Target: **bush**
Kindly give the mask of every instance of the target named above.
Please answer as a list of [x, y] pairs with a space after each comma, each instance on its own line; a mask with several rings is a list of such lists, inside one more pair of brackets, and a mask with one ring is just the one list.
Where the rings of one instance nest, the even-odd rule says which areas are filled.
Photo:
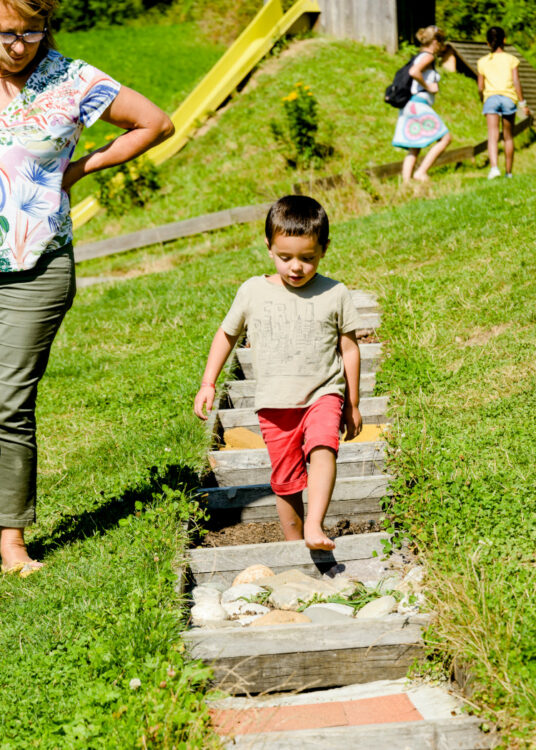
[[125, 20], [135, 18], [145, 10], [159, 4], [153, 0], [63, 0], [60, 5], [55, 17], [55, 27], [66, 31], [85, 30], [98, 26], [123, 23]]
[[120, 216], [127, 212], [134, 206], [143, 207], [149, 202], [155, 191], [159, 189], [161, 185], [157, 169], [150, 159], [142, 156], [135, 160], [112, 169], [101, 172], [95, 174], [95, 179], [99, 186], [98, 199], [101, 206], [114, 216]]
[[290, 93], [282, 99], [284, 110], [285, 123], [281, 124], [274, 120], [270, 121], [270, 128], [286, 159], [288, 166], [293, 167], [314, 165], [318, 166], [321, 161], [333, 152], [332, 147], [318, 143], [316, 139], [319, 125], [317, 100], [308, 86], [299, 81]]

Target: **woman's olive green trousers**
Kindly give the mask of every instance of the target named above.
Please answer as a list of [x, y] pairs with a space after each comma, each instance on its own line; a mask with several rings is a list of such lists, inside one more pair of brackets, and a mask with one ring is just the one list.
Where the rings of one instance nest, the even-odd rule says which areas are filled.
[[35, 268], [27, 271], [0, 273], [0, 527], [23, 528], [35, 521], [36, 480], [37, 458], [35, 408], [38, 384], [45, 371], [52, 343], [65, 314], [72, 304], [75, 293], [75, 283], [73, 249], [71, 244], [40, 257]]

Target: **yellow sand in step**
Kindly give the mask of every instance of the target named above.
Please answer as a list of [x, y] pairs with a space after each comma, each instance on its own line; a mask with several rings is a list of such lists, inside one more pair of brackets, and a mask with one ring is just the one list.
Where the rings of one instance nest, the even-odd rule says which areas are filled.
[[243, 427], [236, 427], [224, 431], [224, 445], [220, 450], [236, 450], [265, 448], [264, 442], [260, 434], [258, 434], [247, 428]]
[[[245, 427], [236, 427], [224, 431], [224, 445], [220, 450], [237, 450], [266, 448], [264, 442], [260, 435]], [[361, 433], [355, 438], [349, 441], [343, 442], [372, 442], [381, 439], [383, 433], [387, 425], [380, 425], [364, 424]]]
[[358, 442], [373, 442], [382, 439], [384, 433], [389, 425], [384, 425], [364, 424], [361, 433], [356, 437], [351, 440], [343, 442], [353, 443]]

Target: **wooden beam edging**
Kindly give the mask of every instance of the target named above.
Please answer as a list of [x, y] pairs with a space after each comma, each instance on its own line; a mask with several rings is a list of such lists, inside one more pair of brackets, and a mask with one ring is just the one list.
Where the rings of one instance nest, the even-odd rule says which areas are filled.
[[[304, 190], [309, 190], [313, 188], [321, 188], [328, 189], [337, 187], [344, 182], [349, 180], [359, 183], [359, 173], [346, 172], [346, 173], [324, 177], [311, 181], [295, 183], [293, 187], [295, 193], [302, 194]], [[434, 167], [462, 161], [473, 158], [487, 149], [488, 141], [484, 140], [472, 146], [465, 146], [443, 152], [434, 163]], [[399, 161], [365, 169], [361, 174], [382, 178], [395, 176], [401, 173], [403, 161]], [[529, 116], [514, 126], [514, 137], [533, 125], [533, 117]], [[502, 132], [499, 140], [503, 140]]]
[[144, 247], [149, 245], [167, 242], [177, 239], [235, 225], [264, 219], [272, 203], [264, 203], [250, 206], [238, 207], [207, 214], [197, 217], [154, 227], [100, 241], [75, 245], [75, 263]]
[[[247, 223], [263, 219], [272, 204], [264, 203], [248, 206], [237, 207], [207, 214], [193, 218], [166, 224], [95, 242], [76, 244], [74, 252], [76, 263], [170, 241], [223, 228], [237, 224]], [[325, 177], [311, 181], [296, 183], [292, 187], [296, 194], [303, 194], [304, 189], [309, 191], [314, 188], [333, 189], [349, 180], [359, 183], [359, 176], [349, 172]], [[474, 157], [487, 149], [487, 139], [473, 146], [466, 146], [443, 152], [436, 161], [434, 166], [462, 161]], [[379, 178], [394, 176], [401, 172], [403, 161], [381, 165], [364, 170], [362, 174]], [[530, 116], [514, 126], [514, 137], [532, 125], [534, 119]]]

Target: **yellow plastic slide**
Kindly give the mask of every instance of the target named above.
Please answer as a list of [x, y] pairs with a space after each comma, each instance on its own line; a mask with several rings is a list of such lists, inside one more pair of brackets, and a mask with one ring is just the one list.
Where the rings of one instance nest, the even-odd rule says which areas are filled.
[[[178, 152], [185, 144], [192, 133], [209, 114], [218, 108], [252, 69], [269, 51], [276, 42], [306, 13], [318, 14], [320, 10], [316, 0], [297, 0], [287, 12], [283, 13], [281, 0], [269, 0], [252, 21], [205, 77], [184, 101], [172, 116], [176, 131], [171, 138], [150, 150], [148, 154], [155, 164], [160, 164]], [[71, 213], [75, 229], [83, 225], [97, 213], [100, 207], [95, 197], [89, 196], [73, 207]]]

